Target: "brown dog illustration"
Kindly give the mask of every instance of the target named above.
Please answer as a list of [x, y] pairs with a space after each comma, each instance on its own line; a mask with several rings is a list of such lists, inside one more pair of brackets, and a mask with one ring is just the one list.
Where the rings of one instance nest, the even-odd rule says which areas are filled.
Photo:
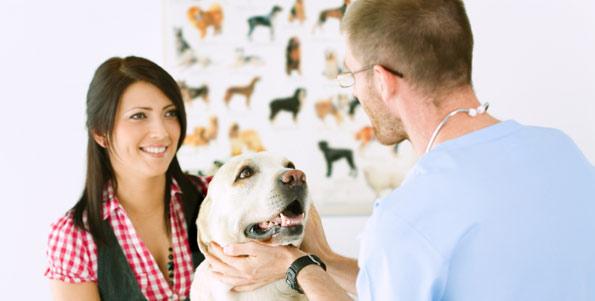
[[229, 106], [229, 103], [234, 95], [236, 94], [243, 95], [245, 98], [247, 107], [250, 107], [251, 101], [251, 97], [253, 93], [256, 84], [260, 79], [260, 77], [256, 76], [251, 81], [248, 85], [244, 86], [233, 86], [228, 88], [225, 93], [224, 100], [226, 105]]
[[305, 19], [305, 10], [303, 0], [296, 0], [290, 11], [289, 18], [288, 17], [289, 22], [293, 22], [295, 20], [299, 21], [302, 25]]
[[187, 17], [190, 23], [198, 30], [200, 34], [200, 38], [203, 39], [206, 35], [208, 27], [213, 27], [215, 34], [220, 34], [223, 20], [223, 10], [219, 4], [214, 4], [206, 11], [196, 6], [192, 6], [188, 9], [187, 13]]
[[259, 135], [255, 130], [249, 129], [244, 130], [240, 130], [238, 123], [233, 123], [229, 130], [229, 136], [231, 148], [231, 156], [240, 155], [245, 149], [251, 151], [256, 152], [260, 152], [265, 150]]
[[355, 139], [360, 142], [360, 149], [362, 149], [366, 146], [373, 140], [375, 139], [374, 131], [372, 127], [370, 126], [366, 126], [357, 131], [355, 135]]
[[301, 62], [300, 42], [297, 37], [292, 37], [288, 42], [286, 49], [286, 75], [290, 75], [293, 70], [297, 71], [301, 76], [300, 60]]
[[334, 8], [326, 9], [320, 12], [318, 21], [315, 26], [313, 30], [314, 32], [316, 28], [318, 28], [322, 27], [329, 18], [334, 18], [340, 21], [344, 15], [348, 5], [349, 5], [351, 1], [349, 0], [344, 0], [342, 5], [339, 7]]
[[321, 121], [325, 121], [326, 116], [331, 115], [334, 117], [338, 125], [342, 124], [343, 119], [342, 115], [340, 111], [334, 103], [333, 105], [332, 99], [328, 98], [329, 99], [324, 99], [320, 100], [315, 103], [315, 109], [317, 116]]
[[187, 136], [184, 140], [184, 144], [192, 146], [204, 146], [209, 144], [209, 142], [217, 138], [218, 132], [218, 118], [215, 116], [211, 116], [209, 119], [209, 126], [201, 126], [195, 127], [193, 132]]

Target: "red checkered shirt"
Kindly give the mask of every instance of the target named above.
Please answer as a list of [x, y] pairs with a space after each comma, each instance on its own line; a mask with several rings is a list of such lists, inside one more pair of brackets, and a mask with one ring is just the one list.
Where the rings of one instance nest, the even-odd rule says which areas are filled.
[[[182, 205], [181, 190], [174, 178], [171, 185], [170, 218], [174, 266], [175, 265], [173, 286], [171, 288], [148, 249], [140, 239], [125, 211], [115, 195], [111, 184], [109, 182], [103, 193], [103, 220], [108, 219], [131, 267], [142, 292], [148, 300], [182, 300], [188, 297], [192, 281], [193, 271], [191, 252], [187, 238], [187, 229]], [[49, 263], [45, 276], [51, 279], [72, 283], [97, 282], [97, 269], [98, 251], [91, 234], [74, 226], [72, 212], [69, 212], [51, 226], [48, 243], [47, 255]], [[199, 178], [195, 183], [200, 190], [206, 195], [208, 179]]]

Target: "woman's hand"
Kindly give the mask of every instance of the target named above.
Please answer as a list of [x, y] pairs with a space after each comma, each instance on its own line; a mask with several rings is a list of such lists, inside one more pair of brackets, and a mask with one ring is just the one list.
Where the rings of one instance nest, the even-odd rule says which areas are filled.
[[231, 286], [233, 291], [249, 291], [263, 286], [276, 280], [283, 279], [287, 270], [293, 261], [306, 254], [292, 246], [272, 246], [257, 242], [248, 242], [245, 243], [229, 245], [224, 248], [214, 243], [210, 243], [208, 253], [204, 255], [208, 263], [208, 270], [215, 279]]

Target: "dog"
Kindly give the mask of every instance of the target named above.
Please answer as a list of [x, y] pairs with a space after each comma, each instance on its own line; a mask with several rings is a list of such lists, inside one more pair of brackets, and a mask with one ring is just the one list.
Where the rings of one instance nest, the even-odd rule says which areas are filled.
[[235, 65], [236, 68], [242, 67], [246, 65], [250, 65], [259, 66], [264, 65], [264, 62], [260, 57], [252, 55], [245, 55], [244, 53], [244, 49], [242, 48], [236, 48], [235, 53], [236, 56]]
[[325, 121], [326, 116], [331, 115], [334, 117], [339, 126], [343, 121], [342, 108], [346, 106], [347, 96], [343, 94], [339, 94], [334, 97], [320, 100], [315, 103], [315, 111], [317, 116], [321, 121]]
[[253, 152], [260, 152], [265, 151], [265, 149], [258, 134], [255, 130], [248, 129], [244, 130], [240, 130], [238, 123], [232, 123], [229, 130], [228, 134], [231, 148], [231, 156], [236, 156], [242, 154], [243, 151], [246, 150]]
[[314, 32], [316, 28], [321, 28], [329, 18], [335, 18], [340, 21], [344, 15], [348, 5], [350, 4], [351, 0], [344, 0], [343, 4], [339, 7], [334, 8], [326, 9], [320, 12], [318, 20], [313, 30], [313, 32]]
[[184, 142], [185, 145], [194, 146], [204, 146], [209, 144], [213, 140], [217, 138], [218, 132], [218, 118], [215, 116], [211, 116], [209, 119], [209, 126], [203, 126], [195, 127], [193, 132], [185, 137]]
[[357, 170], [353, 158], [353, 151], [349, 149], [342, 149], [334, 148], [330, 148], [327, 141], [318, 141], [319, 148], [323, 154], [326, 162], [327, 170], [326, 177], [331, 177], [332, 173], [332, 169], [333, 163], [341, 159], [345, 159], [350, 167], [350, 176], [355, 177], [357, 176]]
[[284, 98], [280, 98], [272, 100], [269, 105], [270, 107], [270, 112], [269, 121], [273, 122], [277, 114], [282, 111], [286, 111], [292, 113], [293, 118], [294, 122], [297, 122], [297, 116], [300, 110], [302, 104], [306, 95], [306, 90], [303, 88], [297, 88], [292, 96]]
[[249, 29], [248, 36], [249, 40], [252, 40], [252, 34], [256, 27], [259, 26], [269, 27], [270, 33], [270, 37], [271, 41], [274, 40], [274, 27], [273, 23], [274, 19], [278, 13], [282, 10], [280, 6], [276, 5], [271, 9], [271, 12], [267, 15], [249, 17], [248, 22]]
[[208, 86], [204, 84], [198, 87], [191, 87], [187, 85], [184, 81], [180, 81], [178, 84], [183, 99], [185, 103], [189, 103], [193, 100], [197, 98], [202, 98], [205, 103], [209, 103], [209, 90]]
[[303, 0], [296, 0], [290, 11], [288, 21], [291, 22], [298, 20], [302, 25], [305, 19], [305, 10]]
[[[202, 253], [208, 252], [209, 244], [215, 242], [220, 245], [256, 241], [271, 245], [292, 245], [298, 247], [302, 244], [311, 204], [305, 174], [295, 168], [293, 164], [285, 158], [265, 152], [254, 154], [249, 154], [232, 158], [217, 171], [209, 185], [208, 194], [202, 202], [196, 222], [198, 230], [197, 241]], [[230, 287], [210, 277], [207, 261], [203, 261], [195, 271], [190, 294], [190, 300], [216, 301], [223, 300], [251, 300], [306, 301], [305, 296], [291, 289], [283, 279], [248, 292], [233, 292]]]
[[360, 103], [358, 99], [354, 97], [353, 97], [349, 103], [348, 108], [348, 115], [349, 115], [351, 119], [353, 119], [355, 115], [355, 111], [358, 106], [360, 106]]
[[363, 149], [373, 140], [375, 140], [374, 129], [370, 126], [365, 126], [356, 132], [355, 137], [356, 140], [361, 142], [359, 147], [361, 151]]
[[[406, 142], [402, 142], [389, 150], [390, 155], [370, 156], [362, 156], [361, 158], [363, 175], [367, 184], [375, 193], [377, 198], [381, 197], [385, 193], [391, 191], [400, 186], [403, 181], [406, 177], [409, 171], [414, 165], [417, 160], [417, 156], [413, 150], [410, 143]], [[395, 153], [395, 149], [399, 150]]]
[[233, 86], [228, 88], [225, 93], [224, 100], [226, 106], [229, 106], [229, 102], [230, 102], [234, 94], [239, 94], [244, 96], [246, 100], [246, 106], [250, 108], [251, 98], [256, 84], [260, 79], [260, 77], [256, 76], [251, 81], [247, 86]]
[[185, 39], [181, 28], [174, 28], [175, 45], [176, 53], [177, 60], [179, 65], [184, 66], [189, 66], [196, 63], [197, 59], [192, 50], [190, 45]]
[[201, 39], [204, 39], [206, 35], [208, 27], [214, 27], [214, 34], [220, 34], [224, 17], [222, 7], [218, 4], [214, 4], [206, 11], [196, 6], [191, 6], [187, 11], [187, 17], [190, 23], [199, 31]]
[[293, 37], [289, 39], [286, 49], [286, 73], [289, 77], [290, 73], [295, 70], [301, 75], [301, 69], [300, 65], [301, 59], [300, 42], [297, 37]]
[[331, 50], [327, 50], [325, 53], [325, 65], [324, 69], [323, 74], [327, 79], [332, 80], [336, 80], [338, 75], [343, 71], [339, 65], [335, 52]]

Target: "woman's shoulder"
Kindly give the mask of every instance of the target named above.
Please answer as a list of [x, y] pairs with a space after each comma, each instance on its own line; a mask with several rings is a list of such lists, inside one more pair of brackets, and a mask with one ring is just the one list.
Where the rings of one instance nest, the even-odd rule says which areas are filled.
[[78, 283], [90, 281], [95, 281], [95, 275], [93, 266], [96, 264], [96, 249], [95, 244], [91, 235], [88, 231], [77, 226], [74, 221], [73, 211], [69, 211], [57, 219], [50, 227], [47, 246], [48, 268], [46, 271], [46, 277], [73, 283]]

